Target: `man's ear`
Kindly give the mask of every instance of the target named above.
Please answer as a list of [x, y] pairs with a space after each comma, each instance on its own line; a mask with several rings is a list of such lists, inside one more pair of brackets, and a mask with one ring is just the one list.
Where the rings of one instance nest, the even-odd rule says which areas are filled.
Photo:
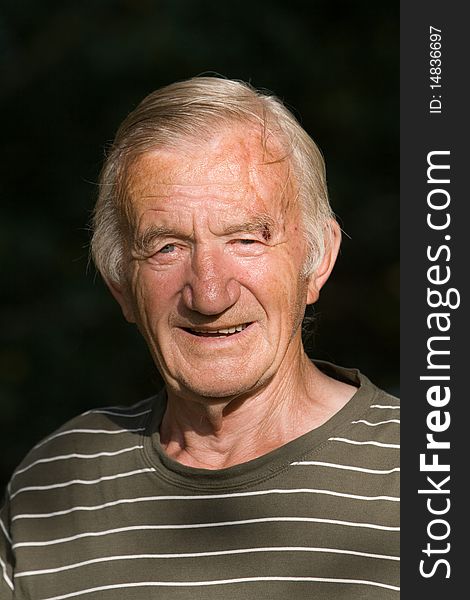
[[319, 294], [321, 289], [328, 279], [336, 261], [341, 243], [341, 231], [337, 222], [333, 219], [331, 219], [328, 224], [330, 231], [330, 243], [325, 253], [322, 261], [315, 271], [310, 275], [308, 281], [307, 304], [313, 304], [318, 300]]
[[134, 314], [134, 309], [132, 303], [130, 299], [130, 294], [127, 285], [118, 283], [109, 279], [105, 278], [105, 282], [108, 288], [113, 296], [120, 306], [123, 314], [126, 320], [130, 323], [135, 323], [136, 321]]

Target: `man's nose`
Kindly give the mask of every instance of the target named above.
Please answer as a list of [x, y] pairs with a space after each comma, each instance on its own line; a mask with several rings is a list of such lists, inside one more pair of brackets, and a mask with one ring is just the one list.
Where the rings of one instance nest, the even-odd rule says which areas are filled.
[[212, 252], [207, 249], [196, 249], [193, 255], [187, 281], [183, 289], [183, 300], [188, 308], [205, 315], [214, 315], [222, 313], [236, 303], [240, 295], [240, 283], [234, 279], [233, 274], [219, 248]]

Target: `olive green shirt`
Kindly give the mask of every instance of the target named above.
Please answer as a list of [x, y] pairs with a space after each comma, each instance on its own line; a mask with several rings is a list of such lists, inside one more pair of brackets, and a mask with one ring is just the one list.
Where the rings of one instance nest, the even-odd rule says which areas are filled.
[[230, 468], [209, 470], [186, 467], [167, 457], [160, 444], [158, 432], [166, 401], [164, 392], [131, 408], [119, 407], [92, 410], [76, 418], [36, 446], [17, 469], [11, 482], [0, 525], [0, 598], [22, 600], [97, 599], [233, 600], [248, 599], [397, 600], [399, 596], [399, 401], [380, 390], [359, 372], [317, 363], [328, 374], [359, 387], [352, 399], [323, 425], [261, 457]]

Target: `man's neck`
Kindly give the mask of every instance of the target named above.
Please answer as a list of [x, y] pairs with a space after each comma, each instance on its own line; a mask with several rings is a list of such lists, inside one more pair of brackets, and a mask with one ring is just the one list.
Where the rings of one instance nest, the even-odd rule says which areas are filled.
[[263, 455], [291, 441], [326, 422], [330, 417], [343, 407], [356, 391], [355, 387], [335, 380], [322, 373], [304, 354], [294, 369], [281, 370], [266, 385], [244, 398], [224, 399], [203, 399], [199, 401], [187, 400], [169, 393], [168, 404], [162, 422], [160, 431], [162, 447], [171, 458], [187, 466], [209, 469], [222, 469], [248, 461]]

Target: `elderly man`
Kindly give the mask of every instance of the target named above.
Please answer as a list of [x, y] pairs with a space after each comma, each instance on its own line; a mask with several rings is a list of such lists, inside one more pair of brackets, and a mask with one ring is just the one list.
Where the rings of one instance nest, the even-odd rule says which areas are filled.
[[133, 406], [96, 409], [81, 415], [35, 446], [13, 476], [1, 522], [2, 597], [41, 600], [133, 598], [192, 599], [308, 598], [389, 599], [398, 597], [398, 401], [378, 389], [360, 372], [310, 360], [302, 348], [301, 325], [306, 305], [315, 302], [335, 263], [341, 235], [328, 203], [323, 162], [317, 147], [280, 101], [237, 81], [202, 77], [171, 85], [148, 96], [122, 123], [103, 170], [95, 214], [92, 247], [95, 262], [128, 321], [138, 325], [166, 385], [155, 397]]

